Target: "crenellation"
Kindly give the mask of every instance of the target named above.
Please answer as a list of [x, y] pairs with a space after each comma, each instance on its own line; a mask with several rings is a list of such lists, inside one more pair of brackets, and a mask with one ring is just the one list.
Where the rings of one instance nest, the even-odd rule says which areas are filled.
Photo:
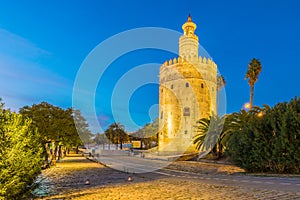
[[177, 62], [176, 56], [173, 60], [173, 64], [176, 64]]
[[179, 55], [178, 59], [178, 63], [182, 63], [182, 59]]
[[198, 62], [201, 63], [202, 63], [202, 57], [200, 55], [198, 58]]
[[212, 61], [209, 57], [207, 63], [207, 64], [211, 65], [212, 63]]

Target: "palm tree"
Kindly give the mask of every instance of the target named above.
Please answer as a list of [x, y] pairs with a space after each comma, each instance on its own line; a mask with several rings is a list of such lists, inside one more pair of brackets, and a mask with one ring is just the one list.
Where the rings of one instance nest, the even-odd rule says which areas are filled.
[[223, 75], [218, 75], [217, 78], [217, 91], [219, 91], [226, 85], [226, 81]]
[[110, 144], [113, 143], [113, 133], [111, 125], [110, 126], [109, 128], [105, 130], [104, 135], [106, 136], [108, 143], [108, 150], [110, 150]]
[[226, 82], [226, 81], [223, 75], [218, 75], [217, 78], [217, 111], [219, 111], [220, 95], [221, 97], [220, 92], [221, 91], [224, 86], [225, 88]]
[[118, 123], [114, 122], [116, 123], [111, 124], [109, 127], [111, 134], [111, 139], [112, 143], [116, 144], [116, 148], [118, 148], [119, 143], [120, 145], [120, 149], [122, 149], [123, 142], [127, 141], [128, 140], [128, 136], [124, 129], [124, 126], [122, 124]]
[[254, 86], [257, 80], [259, 75], [262, 70], [262, 66], [259, 60], [255, 58], [254, 57], [248, 65], [248, 69], [246, 73], [245, 79], [248, 79], [248, 82], [250, 86], [250, 110], [253, 106], [254, 88]]
[[195, 134], [193, 142], [196, 146], [196, 149], [202, 151], [205, 149], [204, 142], [206, 135], [208, 131], [210, 122], [210, 118], [202, 118], [195, 123], [197, 123], [196, 128], [197, 128], [196, 132], [196, 136]]
[[219, 158], [222, 156], [222, 153], [224, 149], [224, 145], [223, 145], [221, 140], [222, 136], [225, 132], [223, 128], [223, 127], [225, 120], [225, 116], [221, 118], [218, 116], [212, 116], [209, 118], [203, 118], [198, 121], [197, 122], [197, 128], [193, 143], [196, 144], [196, 149], [202, 151], [207, 152], [211, 152]]

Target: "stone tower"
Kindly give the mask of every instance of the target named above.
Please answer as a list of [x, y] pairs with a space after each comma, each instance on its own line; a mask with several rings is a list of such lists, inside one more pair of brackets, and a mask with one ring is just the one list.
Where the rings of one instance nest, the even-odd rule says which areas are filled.
[[182, 26], [183, 34], [179, 39], [179, 57], [174, 58], [167, 61], [160, 67], [159, 106], [159, 133], [158, 137], [159, 141], [158, 150], [161, 152], [168, 152], [177, 153], [192, 152], [196, 151], [195, 147], [193, 144], [193, 138], [195, 134], [195, 129], [196, 121], [204, 117], [209, 117], [212, 113], [216, 113], [217, 75], [217, 65], [209, 58], [198, 55], [198, 50], [199, 42], [198, 37], [195, 33], [196, 25], [192, 20], [191, 16], [189, 15], [187, 20]]

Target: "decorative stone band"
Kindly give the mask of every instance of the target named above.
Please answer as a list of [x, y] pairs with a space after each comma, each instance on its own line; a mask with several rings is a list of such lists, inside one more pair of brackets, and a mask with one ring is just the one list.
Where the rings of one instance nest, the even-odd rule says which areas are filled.
[[[176, 58], [176, 57], [173, 59], [168, 60], [170, 61], [165, 61], [161, 67], [169, 66], [174, 64], [186, 62], [189, 62], [190, 59], [186, 60], [188, 59], [180, 57]], [[216, 64], [209, 58], [203, 57], [203, 59], [201, 56], [197, 57], [192, 58], [192, 61], [196, 61], [197, 63], [201, 63], [211, 65], [212, 67], [216, 67]]]

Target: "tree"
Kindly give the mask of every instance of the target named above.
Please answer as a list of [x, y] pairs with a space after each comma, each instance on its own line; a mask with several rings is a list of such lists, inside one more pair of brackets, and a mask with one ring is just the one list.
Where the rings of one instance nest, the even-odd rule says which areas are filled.
[[[25, 106], [18, 111], [23, 115], [31, 119], [32, 119], [34, 125], [38, 128], [39, 132], [41, 135], [41, 143], [43, 144], [44, 148], [45, 161], [45, 165], [48, 166], [48, 158], [50, 158], [50, 160], [54, 160], [54, 156], [53, 155], [55, 140], [58, 140], [58, 136], [55, 130], [54, 118], [53, 113], [55, 113], [56, 107], [46, 102], [43, 102], [39, 104], [34, 104], [30, 107], [31, 106]], [[52, 146], [52, 152], [51, 154], [50, 147], [50, 143]]]
[[220, 93], [223, 87], [225, 87], [226, 83], [226, 81], [223, 75], [218, 75], [217, 78], [217, 107], [218, 105], [217, 109], [218, 113], [217, 114], [219, 113], [219, 109], [220, 103], [221, 94]]
[[208, 118], [202, 118], [196, 122], [196, 133], [194, 137], [193, 143], [196, 145], [196, 149], [202, 151], [208, 150], [204, 143], [206, 135], [207, 135], [209, 129], [210, 119]]
[[110, 144], [113, 143], [114, 143], [114, 139], [113, 128], [112, 130], [111, 126], [105, 130], [104, 134], [108, 140], [108, 148], [110, 151]]
[[233, 131], [228, 140], [226, 149], [227, 153], [236, 164], [250, 172], [261, 172], [284, 173], [300, 173], [300, 160], [299, 162], [300, 152], [300, 102], [300, 98], [294, 98], [288, 103], [286, 102], [277, 104], [272, 108], [266, 105], [262, 108], [254, 107], [248, 112], [243, 111], [234, 115], [240, 119], [240, 126], [236, 126], [235, 131]]
[[[107, 128], [109, 129], [106, 129], [104, 135], [108, 138], [111, 143], [116, 144], [117, 149], [118, 148], [118, 144], [120, 144], [120, 148], [122, 149], [122, 146], [125, 141], [128, 141], [129, 137], [125, 131], [124, 128], [124, 126], [119, 123], [116, 123], [116, 122], [112, 124]], [[110, 144], [109, 147], [110, 149]]]
[[246, 73], [245, 79], [248, 79], [248, 81], [250, 88], [250, 110], [253, 106], [254, 90], [254, 86], [258, 79], [258, 77], [262, 70], [262, 66], [259, 60], [255, 58], [254, 57], [248, 65], [248, 69]]
[[[85, 144], [89, 144], [91, 142], [91, 138], [93, 135], [89, 129], [89, 126], [85, 119], [82, 115], [80, 111], [81, 110], [73, 110], [71, 109], [73, 120], [74, 120], [77, 132], [76, 131], [77, 136], [79, 136], [82, 142], [81, 143]], [[77, 147], [78, 149], [78, 144]]]
[[221, 118], [218, 116], [213, 115], [209, 118], [203, 118], [198, 121], [197, 120], [196, 130], [196, 134], [194, 137], [193, 143], [196, 145], [196, 149], [201, 151], [208, 152], [212, 152], [219, 159], [222, 155], [224, 150], [224, 146], [222, 142], [222, 138], [224, 138], [226, 133], [227, 133], [224, 125], [225, 121], [225, 116]]
[[115, 130], [117, 137], [117, 144], [120, 144], [120, 149], [123, 149], [123, 146], [122, 146], [125, 141], [128, 141], [129, 138], [127, 134], [124, 129], [124, 126], [118, 123], [113, 124], [115, 125]]
[[[20, 113], [28, 118], [32, 119], [33, 123], [38, 129], [41, 136], [41, 142], [44, 146], [45, 164], [48, 167], [48, 157], [53, 163], [56, 159], [57, 152], [59, 155], [59, 159], [62, 155], [62, 146], [69, 147], [82, 145], [82, 143], [77, 132], [83, 133], [84, 139], [86, 139], [90, 133], [87, 128], [88, 124], [87, 126], [85, 119], [81, 115], [79, 111], [75, 111], [70, 108], [65, 110], [61, 108], [52, 105], [46, 102], [43, 102], [39, 104], [35, 104], [31, 106], [26, 106], [20, 109]], [[75, 128], [74, 120], [78, 121]]]
[[217, 90], [219, 91], [226, 85], [226, 81], [223, 75], [218, 75], [217, 78]]
[[3, 109], [3, 105], [1, 102], [0, 111], [0, 181], [0, 199], [22, 199], [24, 198], [23, 194], [27, 192], [30, 188], [29, 186], [33, 183], [35, 178], [41, 171], [43, 149], [40, 142], [41, 138], [37, 130], [33, 124], [32, 120], [25, 117], [20, 114], [12, 113], [8, 110]]
[[148, 123], [144, 125], [144, 126], [132, 134], [131, 133], [131, 138], [135, 140], [139, 140], [143, 142], [145, 146], [146, 150], [147, 149], [151, 148], [157, 145], [158, 137], [157, 139], [158, 127], [159, 122], [157, 117], [152, 123]]
[[109, 143], [109, 139], [107, 138], [105, 134], [101, 133], [97, 133], [95, 136], [94, 141], [97, 145], [103, 145], [103, 149], [105, 148], [105, 144], [108, 144]]

